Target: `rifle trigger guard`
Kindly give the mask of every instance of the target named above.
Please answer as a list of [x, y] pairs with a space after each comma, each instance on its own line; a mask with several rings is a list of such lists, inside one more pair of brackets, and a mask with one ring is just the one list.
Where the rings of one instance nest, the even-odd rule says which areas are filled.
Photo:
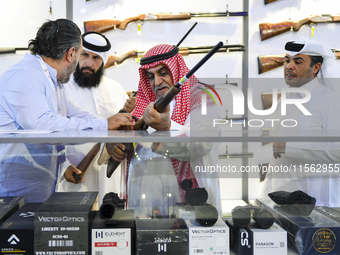
[[312, 28], [312, 29], [316, 27], [317, 25], [317, 23], [310, 22], [312, 23], [308, 24], [308, 26]]
[[311, 37], [312, 39], [314, 34], [315, 28], [317, 25], [316, 23], [315, 23], [312, 23], [308, 24], [311, 29]]

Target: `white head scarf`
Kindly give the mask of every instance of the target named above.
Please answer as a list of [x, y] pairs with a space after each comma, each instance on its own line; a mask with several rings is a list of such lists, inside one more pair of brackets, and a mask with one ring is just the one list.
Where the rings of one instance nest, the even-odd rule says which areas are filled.
[[286, 51], [290, 56], [294, 56], [298, 54], [303, 54], [313, 56], [319, 56], [323, 57], [323, 62], [319, 73], [317, 77], [319, 82], [319, 83], [323, 84], [333, 90], [340, 94], [340, 89], [340, 85], [335, 83], [335, 78], [340, 78], [340, 75], [334, 64], [335, 56], [332, 50], [321, 43], [317, 41], [310, 40], [303, 37], [295, 41], [288, 42], [285, 47]]
[[90, 52], [94, 53], [100, 56], [101, 56], [104, 66], [107, 61], [109, 56], [109, 50], [111, 49], [111, 45], [108, 39], [103, 35], [99, 33], [95, 32], [91, 31], [93, 32], [88, 32], [83, 34], [82, 36], [83, 40], [83, 49]]

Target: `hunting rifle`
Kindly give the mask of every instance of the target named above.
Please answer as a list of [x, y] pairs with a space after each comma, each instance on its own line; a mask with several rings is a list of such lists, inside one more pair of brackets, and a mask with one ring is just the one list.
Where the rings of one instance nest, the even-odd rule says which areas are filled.
[[[131, 58], [141, 58], [144, 56], [145, 52], [146, 51], [142, 51], [132, 50], [121, 55], [117, 55], [115, 54], [109, 55], [109, 57], [107, 63], [105, 64], [105, 68], [109, 68], [109, 67], [123, 63], [126, 59]], [[215, 46], [199, 46], [195, 47], [181, 47], [179, 48], [179, 52], [182, 56], [186, 56], [192, 54], [200, 54], [207, 53]], [[244, 44], [233, 44], [235, 45], [229, 44], [231, 45], [223, 45], [217, 52], [223, 53], [224, 52], [228, 52], [245, 51], [245, 47]]]
[[[258, 56], [258, 73], [261, 74], [265, 72], [269, 71], [284, 65], [285, 59], [284, 60], [285, 55], [284, 54], [281, 54], [277, 55], [264, 55]], [[340, 50], [334, 49], [332, 49], [333, 52], [336, 58], [336, 59], [340, 59]]]
[[318, 23], [323, 23], [340, 22], [340, 16], [338, 16], [327, 14], [323, 14], [321, 15], [316, 15], [297, 21], [286, 21], [279, 23], [260, 23], [259, 26], [261, 38], [261, 41], [271, 38], [278, 35], [289, 31], [292, 30], [296, 32], [304, 25], [309, 24], [314, 26]]
[[266, 5], [270, 3], [272, 3], [278, 0], [264, 0], [264, 4]]
[[[159, 112], [163, 112], [165, 109], [180, 91], [182, 84], [184, 84], [202, 65], [214, 54], [223, 46], [223, 42], [219, 42], [216, 46], [208, 52], [203, 59], [192, 68], [185, 76], [181, 78], [177, 84], [173, 86], [160, 98], [154, 103], [154, 108]], [[107, 177], [110, 178], [114, 171], [119, 166], [120, 162], [115, 161], [111, 156], [108, 163], [107, 172]], [[134, 126], [134, 130], [146, 130], [147, 126], [144, 121], [142, 116]], [[132, 149], [132, 144], [125, 144], [125, 152]]]
[[88, 168], [98, 153], [100, 149], [100, 143], [96, 143], [89, 152], [82, 160], [77, 166], [76, 168], [80, 170], [82, 173], [78, 175], [75, 173], [73, 173], [73, 177], [76, 181], [80, 181]]
[[226, 17], [233, 16], [246, 16], [249, 14], [246, 12], [229, 12], [227, 9], [226, 12], [206, 13], [188, 13], [172, 14], [170, 13], [166, 14], [160, 13], [162, 14], [141, 14], [137, 16], [127, 18], [123, 20], [107, 19], [103, 20], [87, 21], [84, 22], [84, 26], [85, 32], [93, 31], [103, 33], [116, 28], [120, 29], [125, 30], [126, 26], [131, 22], [138, 21], [148, 21], [171, 20], [188, 20], [194, 17], [219, 17], [228, 16]]
[[27, 51], [30, 50], [26, 47], [27, 48], [21, 47], [17, 48], [13, 47], [0, 47], [0, 54], [16, 53], [16, 51]]

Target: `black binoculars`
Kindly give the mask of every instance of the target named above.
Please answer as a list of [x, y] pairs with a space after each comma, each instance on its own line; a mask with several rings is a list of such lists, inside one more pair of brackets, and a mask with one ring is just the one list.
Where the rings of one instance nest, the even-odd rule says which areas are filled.
[[208, 194], [205, 188], [196, 188], [192, 189], [193, 185], [192, 180], [190, 179], [184, 179], [181, 183], [180, 185], [182, 189], [186, 191], [185, 198], [186, 203], [187, 203], [195, 208], [195, 217], [197, 222], [202, 226], [212, 226], [217, 222], [218, 218], [218, 212], [216, 208], [212, 205], [205, 202], [208, 200]]
[[120, 199], [116, 193], [112, 192], [108, 193], [103, 197], [103, 202], [99, 210], [101, 220], [102, 219], [108, 220], [111, 219], [118, 210], [122, 210], [125, 208], [125, 204], [126, 200], [124, 199]]
[[235, 226], [240, 228], [244, 228], [248, 226], [252, 218], [254, 219], [259, 227], [265, 229], [269, 228], [273, 225], [274, 221], [274, 218], [271, 212], [270, 212], [266, 209], [262, 207], [250, 205], [245, 205], [247, 206], [238, 206], [236, 207], [231, 211], [233, 220]]

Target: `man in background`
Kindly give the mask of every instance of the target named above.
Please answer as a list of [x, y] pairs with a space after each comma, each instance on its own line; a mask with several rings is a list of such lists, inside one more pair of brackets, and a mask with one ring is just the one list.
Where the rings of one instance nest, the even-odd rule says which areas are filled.
[[[124, 106], [125, 102], [128, 97], [124, 90], [120, 84], [104, 75], [104, 67], [107, 62], [111, 45], [108, 39], [102, 34], [95, 32], [87, 32], [82, 35], [83, 45], [83, 50], [80, 56], [79, 62], [69, 82], [64, 85], [68, 97], [80, 107], [85, 110], [95, 115], [106, 118], [114, 114], [118, 113], [119, 110], [124, 109], [128, 112], [130, 108]], [[85, 173], [82, 180], [76, 181], [72, 175], [74, 173], [69, 170], [64, 173], [65, 178], [58, 186], [58, 191], [99, 191], [99, 204], [101, 204], [102, 199], [106, 193], [111, 192], [120, 193], [120, 165], [110, 180], [106, 176], [106, 165], [99, 166], [96, 157]], [[67, 158], [73, 166], [77, 166], [95, 144], [89, 143], [83, 145], [67, 146]]]
[[[296, 41], [288, 42], [285, 46], [286, 51], [284, 69], [284, 77], [291, 93], [286, 98], [297, 100], [306, 97], [305, 93], [300, 93], [301, 89], [307, 90], [311, 96], [310, 100], [302, 105], [311, 115], [307, 115], [293, 105], [287, 105], [287, 112], [285, 116], [277, 116], [276, 120], [281, 118], [297, 120], [297, 126], [288, 130], [294, 130], [294, 135], [298, 135], [300, 131], [303, 137], [311, 131], [311, 137], [315, 131], [323, 131], [317, 134], [322, 135], [328, 132], [337, 132], [340, 128], [340, 121], [338, 117], [340, 108], [340, 96], [327, 87], [332, 88], [335, 79], [330, 79], [330, 77], [336, 77], [337, 71], [333, 66], [333, 62], [335, 58], [333, 52], [321, 43], [303, 38]], [[339, 171], [336, 171], [336, 166], [340, 161], [340, 145], [336, 142], [310, 142], [277, 142], [273, 144], [273, 156], [270, 165], [279, 167], [284, 166], [290, 168], [291, 172], [268, 172], [262, 193], [262, 197], [267, 197], [268, 193], [281, 190], [291, 192], [298, 190], [302, 190], [311, 196], [316, 198], [316, 204], [322, 206], [329, 206], [336, 207], [340, 206], [340, 199], [338, 192], [340, 186]], [[337, 79], [335, 85], [339, 86]], [[282, 132], [285, 128], [280, 126]]]

